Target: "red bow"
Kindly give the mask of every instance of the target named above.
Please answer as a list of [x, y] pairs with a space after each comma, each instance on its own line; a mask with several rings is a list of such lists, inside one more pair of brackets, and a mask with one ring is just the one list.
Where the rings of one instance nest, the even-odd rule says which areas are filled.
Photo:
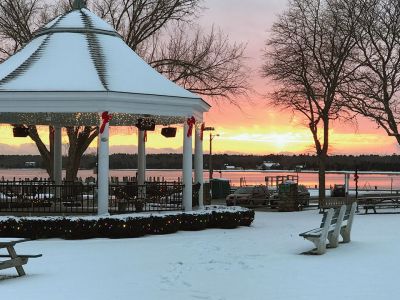
[[192, 117], [187, 119], [187, 123], [189, 127], [188, 129], [187, 136], [187, 137], [191, 137], [192, 135], [193, 127], [195, 124], [195, 119], [192, 115]]
[[203, 136], [205, 127], [205, 123], [202, 123], [200, 131], [200, 140], [203, 141]]
[[147, 142], [147, 130], [144, 130], [144, 142]]
[[112, 118], [112, 116], [110, 113], [109, 115], [107, 111], [106, 111], [102, 113], [102, 123], [100, 129], [100, 131], [101, 135], [104, 131], [105, 127], [109, 122]]

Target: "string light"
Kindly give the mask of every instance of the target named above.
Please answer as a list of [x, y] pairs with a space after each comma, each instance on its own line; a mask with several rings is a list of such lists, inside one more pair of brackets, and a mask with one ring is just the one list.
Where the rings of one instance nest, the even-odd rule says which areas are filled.
[[[77, 126], [99, 126], [101, 123], [101, 118], [99, 113], [0, 113], [0, 123], [9, 124], [41, 125]], [[112, 115], [112, 120], [109, 121], [110, 126], [135, 126], [138, 122], [139, 119], [150, 119], [154, 120], [156, 125], [161, 125], [166, 126], [176, 124], [183, 124], [188, 117], [139, 114], [121, 113], [116, 113], [109, 111]], [[196, 123], [197, 126], [201, 126], [201, 123]]]

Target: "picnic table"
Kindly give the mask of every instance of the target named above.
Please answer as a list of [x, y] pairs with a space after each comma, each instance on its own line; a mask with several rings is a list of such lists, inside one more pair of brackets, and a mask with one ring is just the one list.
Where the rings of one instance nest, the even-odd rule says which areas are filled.
[[0, 258], [9, 258], [5, 260], [0, 260], [0, 270], [11, 268], [15, 268], [19, 276], [24, 276], [25, 272], [23, 268], [23, 265], [27, 264], [29, 258], [34, 258], [41, 257], [43, 254], [33, 255], [20, 255], [16, 253], [14, 246], [18, 243], [29, 241], [29, 239], [23, 239], [17, 238], [13, 239], [7, 238], [0, 238], [0, 251], [5, 248], [9, 254], [0, 254]]
[[367, 214], [369, 209], [373, 210], [374, 213], [376, 213], [376, 209], [379, 208], [400, 208], [400, 195], [395, 194], [397, 195], [382, 195], [372, 196], [360, 197], [358, 200], [359, 205], [362, 205], [365, 210], [366, 215]]

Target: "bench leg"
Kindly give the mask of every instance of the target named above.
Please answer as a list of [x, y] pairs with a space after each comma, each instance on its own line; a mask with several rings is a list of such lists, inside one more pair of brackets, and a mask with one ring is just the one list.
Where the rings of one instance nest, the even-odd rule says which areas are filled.
[[326, 251], [326, 239], [322, 240], [320, 237], [316, 238], [308, 237], [307, 239], [312, 242], [315, 246], [315, 249], [311, 251], [313, 254], [317, 254], [320, 255], [325, 253]]
[[349, 243], [351, 241], [350, 236], [350, 232], [351, 231], [347, 230], [347, 226], [341, 229], [341, 235], [343, 239], [343, 243]]
[[339, 242], [340, 230], [341, 230], [342, 224], [346, 210], [346, 205], [342, 205], [339, 212], [336, 223], [334, 231], [329, 232], [328, 235], [329, 244], [328, 247], [330, 248], [334, 248], [338, 247]]
[[329, 248], [334, 248], [338, 247], [339, 241], [339, 234], [340, 234], [339, 232], [335, 233], [336, 232], [331, 232], [328, 234]]
[[[8, 245], [7, 250], [12, 260], [13, 259], [19, 258], [18, 257], [15, 250], [13, 246], [9, 246]], [[19, 276], [23, 276], [26, 275], [24, 270], [22, 266], [23, 265], [18, 265], [20, 266], [15, 266], [15, 268]]]
[[347, 220], [347, 225], [342, 227], [340, 231], [340, 233], [343, 239], [343, 243], [349, 243], [351, 240], [350, 236], [353, 222], [354, 218], [355, 211], [356, 207], [356, 203], [353, 203], [351, 208], [348, 221]]

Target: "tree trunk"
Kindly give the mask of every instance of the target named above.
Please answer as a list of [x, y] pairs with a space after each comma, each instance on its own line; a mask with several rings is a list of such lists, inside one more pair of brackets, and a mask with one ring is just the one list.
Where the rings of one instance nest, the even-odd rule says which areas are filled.
[[82, 156], [91, 143], [95, 138], [98, 134], [97, 127], [86, 126], [84, 127], [67, 127], [67, 134], [69, 138], [69, 143], [68, 158], [66, 168], [66, 181], [74, 181], [76, 180]]
[[325, 174], [326, 168], [327, 154], [323, 153], [319, 154], [321, 155], [318, 155], [319, 168], [318, 172], [318, 176], [319, 188], [318, 186], [319, 192], [319, 196], [318, 200], [319, 206], [320, 208], [325, 198]]
[[81, 156], [78, 157], [74, 152], [71, 156], [71, 153], [68, 158], [68, 162], [66, 168], [66, 181], [75, 181], [77, 177], [77, 174], [79, 169], [81, 158]]
[[68, 157], [66, 169], [66, 181], [76, 181], [77, 175], [79, 169], [81, 158], [83, 154], [83, 153], [86, 149], [82, 152], [80, 150], [82, 145], [79, 144], [78, 139], [75, 139], [75, 143], [70, 143], [68, 154]]
[[46, 146], [43, 142], [39, 136], [36, 126], [29, 126], [29, 136], [35, 143], [38, 149], [42, 159], [44, 168], [45, 168], [50, 178], [53, 178], [53, 156], [54, 140], [54, 136], [51, 125], [50, 127], [49, 125], [49, 134], [50, 146], [50, 150], [48, 150]]

